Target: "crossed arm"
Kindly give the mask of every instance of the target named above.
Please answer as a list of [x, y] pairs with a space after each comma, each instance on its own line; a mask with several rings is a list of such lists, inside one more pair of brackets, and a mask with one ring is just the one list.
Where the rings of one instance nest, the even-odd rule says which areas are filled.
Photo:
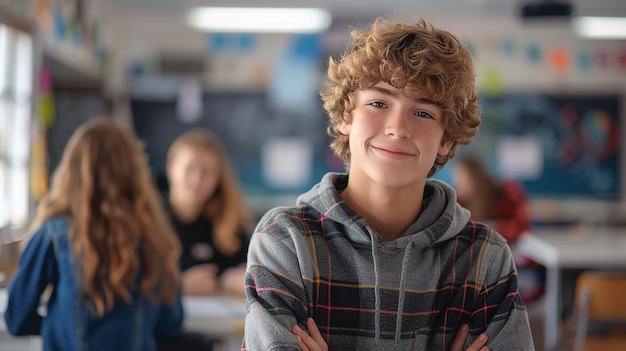
[[[328, 351], [328, 347], [312, 317], [307, 319], [307, 326], [311, 334], [308, 333], [297, 325], [292, 326], [292, 333], [295, 335], [300, 347], [303, 351]], [[462, 347], [468, 334], [469, 329], [467, 325], [462, 325], [455, 337], [452, 344], [450, 351], [463, 351]], [[464, 351], [489, 351], [490, 349], [485, 345], [488, 339], [487, 335], [483, 333]]]

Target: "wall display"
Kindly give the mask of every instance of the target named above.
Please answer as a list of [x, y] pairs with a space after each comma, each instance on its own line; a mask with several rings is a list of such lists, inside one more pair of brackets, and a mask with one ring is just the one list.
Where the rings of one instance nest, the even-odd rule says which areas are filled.
[[[320, 105], [318, 110], [304, 109], [300, 112], [283, 112], [273, 109], [268, 101], [267, 94], [262, 92], [213, 92], [203, 94], [203, 111], [197, 122], [187, 123], [177, 117], [176, 100], [166, 100], [132, 99], [131, 104], [135, 132], [145, 143], [151, 166], [161, 189], [166, 188], [165, 165], [167, 151], [173, 140], [184, 131], [196, 127], [202, 127], [210, 129], [220, 137], [247, 194], [251, 196], [269, 196], [277, 194], [290, 194], [299, 193], [309, 188], [326, 172], [343, 168], [330, 151], [326, 134], [326, 115]], [[266, 170], [268, 166], [285, 167], [285, 175], [275, 176], [276, 172]], [[301, 159], [294, 163], [295, 149], [303, 150]], [[291, 170], [289, 167], [302, 167], [309, 171]], [[301, 179], [286, 179], [290, 176]]]
[[620, 95], [550, 95], [528, 94], [505, 94], [492, 97], [483, 97], [481, 101], [483, 120], [479, 134], [466, 152], [477, 152], [485, 156], [494, 167], [494, 173], [507, 177], [515, 177], [522, 181], [530, 193], [537, 197], [583, 197], [612, 200], [617, 200], [620, 196], [621, 123], [620, 119], [621, 105]]
[[[518, 178], [535, 197], [587, 197], [605, 199], [618, 199], [620, 195], [620, 97], [616, 95], [558, 95], [506, 94], [481, 98], [483, 120], [479, 134], [471, 145], [460, 152], [479, 152], [486, 157], [500, 175]], [[249, 194], [262, 196], [285, 193], [298, 193], [307, 189], [327, 171], [341, 171], [344, 167], [330, 151], [326, 134], [326, 116], [323, 110], [304, 111], [299, 115], [274, 111], [267, 102], [266, 94], [259, 92], [204, 93], [202, 117], [196, 122], [189, 124], [176, 117], [176, 101], [134, 99], [131, 104], [135, 131], [146, 144], [151, 166], [163, 190], [167, 186], [164, 172], [167, 149], [176, 136], [193, 127], [206, 127], [217, 133], [222, 139], [243, 184]], [[264, 152], [271, 148], [281, 150], [274, 145], [293, 145], [293, 139], [302, 140], [312, 149], [310, 173], [305, 182], [284, 181], [284, 186], [277, 186], [263, 169], [270, 163], [275, 167], [287, 167], [285, 173], [302, 174], [288, 169], [294, 156], [292, 151], [265, 157]], [[298, 149], [305, 150], [300, 142]], [[438, 176], [445, 180], [445, 173]], [[304, 159], [308, 152], [302, 152]]]

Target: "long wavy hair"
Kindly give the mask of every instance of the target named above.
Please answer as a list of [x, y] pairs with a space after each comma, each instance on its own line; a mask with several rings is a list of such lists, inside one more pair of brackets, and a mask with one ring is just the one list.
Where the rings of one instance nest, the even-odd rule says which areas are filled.
[[457, 145], [469, 145], [478, 130], [480, 122], [480, 114], [475, 85], [475, 72], [471, 55], [456, 36], [449, 32], [434, 27], [424, 19], [418, 19], [413, 25], [403, 21], [392, 22], [378, 17], [372, 24], [369, 32], [353, 30], [351, 34], [354, 41], [346, 50], [338, 62], [329, 57], [328, 77], [325, 90], [320, 93], [329, 117], [329, 124], [327, 131], [332, 140], [331, 147], [348, 168], [350, 161], [350, 154], [348, 137], [339, 131], [338, 127], [342, 122], [351, 123], [351, 112], [356, 106], [356, 90], [367, 89], [381, 80], [399, 89], [408, 97], [425, 97], [435, 102], [443, 111], [444, 142], [452, 140], [453, 146], [447, 155], [439, 156], [428, 175], [431, 176], [457, 153]]
[[196, 128], [182, 134], [173, 142], [168, 151], [167, 160], [168, 167], [180, 149], [187, 148], [206, 151], [217, 157], [219, 166], [218, 184], [212, 196], [207, 200], [202, 214], [214, 224], [214, 243], [221, 252], [227, 255], [231, 255], [237, 252], [243, 244], [240, 239], [240, 234], [249, 232], [252, 228], [252, 217], [249, 212], [237, 179], [224, 149], [218, 137], [208, 129]]
[[85, 302], [95, 315], [100, 316], [111, 310], [118, 299], [130, 301], [132, 292], [137, 291], [153, 302], [171, 303], [175, 299], [179, 286], [179, 271], [177, 263], [181, 251], [180, 244], [171, 226], [147, 164], [147, 158], [139, 141], [129, 132], [115, 125], [111, 119], [103, 117], [91, 120], [79, 127], [69, 140], [61, 161], [53, 176], [51, 190], [40, 202], [33, 225], [37, 227], [51, 217], [64, 216], [69, 220], [70, 226], [69, 238], [76, 261], [76, 271]]

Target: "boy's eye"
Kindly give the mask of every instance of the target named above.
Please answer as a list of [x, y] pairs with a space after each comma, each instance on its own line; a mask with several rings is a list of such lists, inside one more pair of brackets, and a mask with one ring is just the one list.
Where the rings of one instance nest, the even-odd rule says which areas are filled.
[[373, 102], [369, 104], [374, 107], [381, 108], [385, 107], [385, 104], [382, 102]]
[[415, 115], [424, 118], [434, 118], [430, 113], [423, 111], [419, 111], [415, 113]]

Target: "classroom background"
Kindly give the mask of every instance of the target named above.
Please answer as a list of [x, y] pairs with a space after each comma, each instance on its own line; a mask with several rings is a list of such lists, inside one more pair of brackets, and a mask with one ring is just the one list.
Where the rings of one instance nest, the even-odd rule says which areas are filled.
[[[255, 217], [276, 205], [293, 204], [297, 195], [313, 186], [327, 171], [343, 171], [343, 165], [328, 147], [325, 116], [318, 93], [322, 87], [329, 56], [338, 57], [349, 39], [350, 28], [364, 26], [377, 16], [405, 17], [420, 16], [459, 35], [474, 57], [483, 119], [477, 139], [460, 153], [480, 153], [494, 176], [519, 181], [529, 193], [535, 229], [565, 228], [566, 235], [580, 235], [581, 225], [595, 233], [606, 228], [616, 231], [622, 246], [626, 235], [626, 188], [624, 140], [626, 108], [626, 36], [609, 38], [584, 38], [575, 25], [580, 16], [626, 16], [626, 2], [620, 0], [529, 1], [525, 0], [317, 1], [297, 2], [300, 7], [311, 6], [329, 10], [327, 26], [318, 31], [260, 33], [219, 30], [202, 31], [187, 25], [188, 11], [198, 5], [259, 6], [255, 1], [131, 0], [0, 0], [0, 244], [0, 285], [6, 284], [37, 201], [46, 193], [50, 177], [72, 132], [85, 120], [110, 114], [143, 139], [157, 186], [165, 190], [165, 155], [172, 141], [185, 130], [207, 126], [221, 137]], [[536, 319], [537, 349], [551, 349], [566, 332], [549, 329], [562, 321], [541, 311]], [[560, 282], [558, 271], [564, 268], [598, 268], [593, 261], [585, 266], [544, 263], [558, 273], [552, 282]], [[453, 161], [434, 177], [452, 182]], [[283, 6], [291, 1], [263, 1], [265, 7]], [[624, 261], [612, 261], [601, 267], [626, 268]], [[612, 29], [613, 35], [626, 28], [624, 23]]]

